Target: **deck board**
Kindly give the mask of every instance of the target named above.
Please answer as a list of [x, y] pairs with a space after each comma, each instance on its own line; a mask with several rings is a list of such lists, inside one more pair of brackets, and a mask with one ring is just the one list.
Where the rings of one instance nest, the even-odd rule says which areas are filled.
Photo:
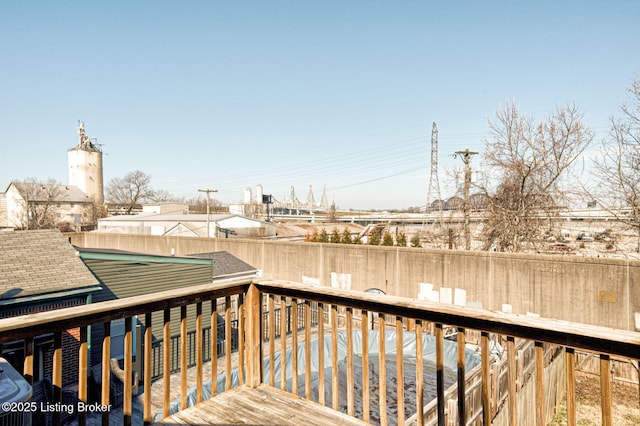
[[309, 401], [264, 384], [253, 389], [243, 386], [237, 387], [175, 414], [158, 423], [166, 425], [185, 425], [245, 424], [258, 425], [297, 425], [301, 424], [323, 426], [328, 424], [335, 425], [366, 425], [367, 423], [314, 402]]

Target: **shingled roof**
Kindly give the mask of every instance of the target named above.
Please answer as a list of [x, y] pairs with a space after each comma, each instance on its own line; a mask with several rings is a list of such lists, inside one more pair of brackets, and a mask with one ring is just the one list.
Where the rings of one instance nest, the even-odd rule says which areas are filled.
[[214, 260], [214, 279], [236, 276], [250, 276], [255, 275], [258, 271], [257, 269], [229, 253], [225, 251], [216, 252], [189, 254], [188, 256], [197, 258]]
[[67, 239], [57, 230], [35, 230], [31, 231], [0, 231], [0, 301], [38, 295], [48, 294], [91, 287], [95, 288], [98, 284], [97, 280], [80, 259]]

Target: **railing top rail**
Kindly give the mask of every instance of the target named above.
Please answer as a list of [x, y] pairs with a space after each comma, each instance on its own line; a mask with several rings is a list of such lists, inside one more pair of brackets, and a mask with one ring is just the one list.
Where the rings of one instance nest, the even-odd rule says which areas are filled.
[[640, 359], [640, 333], [558, 320], [495, 312], [483, 309], [462, 307], [387, 295], [381, 295], [351, 290], [344, 290], [324, 287], [310, 286], [289, 282], [270, 280], [261, 280], [255, 283], [265, 292], [306, 299], [325, 303], [349, 306], [353, 308], [440, 323], [556, 344], [591, 351]]
[[103, 302], [8, 318], [0, 320], [0, 343], [4, 342], [77, 327], [148, 313], [231, 295], [245, 292], [251, 283], [251, 278], [222, 279], [210, 283], [120, 299]]

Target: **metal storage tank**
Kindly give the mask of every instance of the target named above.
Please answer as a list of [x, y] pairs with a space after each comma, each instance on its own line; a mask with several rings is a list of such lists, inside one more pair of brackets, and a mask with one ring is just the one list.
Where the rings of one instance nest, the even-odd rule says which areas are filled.
[[252, 192], [250, 187], [246, 187], [244, 191], [244, 204], [250, 204], [252, 201]]
[[256, 199], [257, 203], [262, 203], [263, 193], [263, 186], [260, 184], [259, 183], [256, 187]]

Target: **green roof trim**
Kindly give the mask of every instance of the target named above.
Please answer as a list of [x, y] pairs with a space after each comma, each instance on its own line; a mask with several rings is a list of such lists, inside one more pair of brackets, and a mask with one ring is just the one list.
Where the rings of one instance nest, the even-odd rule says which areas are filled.
[[80, 251], [79, 254], [80, 258], [84, 260], [105, 260], [122, 261], [145, 262], [160, 263], [183, 264], [213, 265], [215, 261], [211, 259], [188, 258], [180, 257], [162, 256], [131, 254], [98, 253], [92, 252], [84, 252]]

